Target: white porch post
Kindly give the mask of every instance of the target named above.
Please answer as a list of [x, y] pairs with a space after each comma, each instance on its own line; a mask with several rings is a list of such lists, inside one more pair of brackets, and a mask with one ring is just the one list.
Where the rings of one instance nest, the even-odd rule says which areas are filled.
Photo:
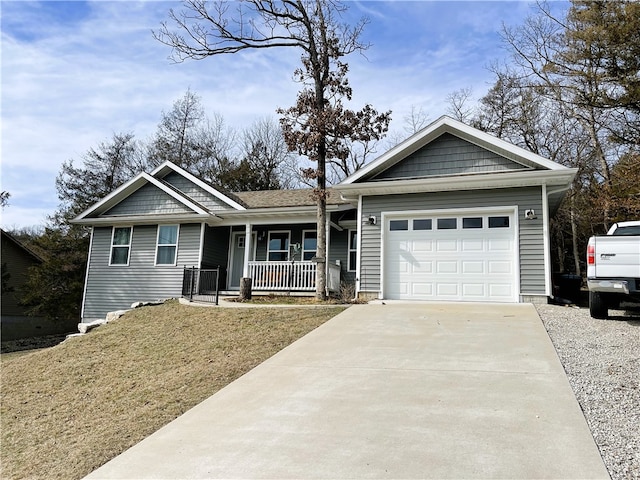
[[243, 276], [244, 278], [249, 277], [249, 267], [250, 253], [252, 250], [252, 226], [249, 222], [245, 226], [245, 249], [244, 253]]

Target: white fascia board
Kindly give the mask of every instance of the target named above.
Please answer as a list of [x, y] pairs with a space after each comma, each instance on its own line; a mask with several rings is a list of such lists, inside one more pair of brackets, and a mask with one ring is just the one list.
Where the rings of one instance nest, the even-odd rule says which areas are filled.
[[405, 180], [395, 180], [367, 182], [352, 184], [340, 184], [333, 187], [346, 199], [355, 199], [360, 195], [379, 195], [413, 193], [465, 190], [488, 189], [521, 187], [547, 185], [569, 185], [577, 173], [577, 169], [564, 168], [560, 170], [535, 170], [504, 172], [497, 174], [471, 174], [467, 176], [447, 176]]
[[70, 222], [73, 223], [80, 223], [80, 221], [98, 211], [107, 210], [127, 197], [146, 184], [151, 178], [147, 173], [141, 173], [116, 189], [101, 200], [80, 214]]
[[190, 181], [230, 206], [238, 210], [246, 210], [246, 208], [222, 193], [213, 187], [187, 171], [169, 161], [167, 161], [152, 171], [151, 174], [154, 178], [165, 170], [170, 169], [186, 178]]
[[185, 224], [186, 223], [200, 223], [204, 222], [208, 224], [219, 223], [220, 219], [214, 215], [208, 214], [172, 214], [170, 215], [157, 214], [153, 215], [147, 215], [117, 216], [97, 217], [81, 219], [74, 219], [73, 223], [83, 225], [91, 225], [95, 226], [108, 225], [149, 225], [173, 223]]
[[103, 212], [108, 210], [122, 201], [139, 189], [148, 183], [152, 184], [191, 210], [198, 215], [202, 215], [209, 216], [209, 212], [178, 193], [153, 177], [146, 173], [141, 173], [115, 190], [110, 194], [72, 220], [72, 223], [92, 223], [82, 221], [86, 219], [94, 221], [98, 217], [88, 218], [97, 212]]
[[563, 170], [568, 168], [492, 135], [474, 128], [447, 116], [442, 116], [431, 124], [394, 147], [341, 182], [338, 186], [352, 184], [372, 173], [379, 173], [394, 165], [415, 151], [423, 147], [444, 133], [450, 133], [490, 151], [516, 162], [529, 167], [538, 167], [551, 170]]

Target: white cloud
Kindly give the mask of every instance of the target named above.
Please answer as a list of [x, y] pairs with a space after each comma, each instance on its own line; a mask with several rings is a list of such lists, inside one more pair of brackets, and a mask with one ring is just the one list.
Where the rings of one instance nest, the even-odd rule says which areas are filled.
[[[83, 153], [119, 132], [133, 132], [139, 140], [153, 134], [163, 111], [168, 111], [188, 87], [199, 95], [207, 111], [220, 113], [230, 126], [243, 127], [260, 117], [275, 116], [275, 108], [293, 105], [299, 86], [292, 81], [293, 70], [299, 65], [300, 51], [257, 51], [174, 64], [167, 60], [171, 49], [152, 38], [151, 30], [158, 28], [176, 2], [134, 1], [54, 2], [41, 3], [3, 2], [2, 71], [2, 188], [12, 194], [11, 205], [3, 213], [3, 225], [41, 223], [45, 213], [52, 214], [57, 202], [54, 182], [63, 160], [80, 159]], [[422, 107], [435, 119], [445, 111], [444, 97], [456, 89], [476, 85], [479, 92], [491, 76], [482, 68], [498, 55], [496, 34], [502, 19], [511, 23], [521, 16], [528, 6], [524, 1], [506, 6], [501, 2], [380, 2], [362, 1], [353, 3], [350, 15], [367, 14], [372, 20], [365, 30], [365, 40], [374, 43], [366, 58], [354, 55], [348, 58], [355, 107], [369, 102], [380, 111], [392, 109], [396, 129], [413, 106]]]

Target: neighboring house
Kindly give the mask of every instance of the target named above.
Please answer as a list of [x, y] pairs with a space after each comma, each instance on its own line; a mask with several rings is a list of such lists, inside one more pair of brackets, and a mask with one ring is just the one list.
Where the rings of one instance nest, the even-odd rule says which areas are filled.
[[[355, 283], [356, 295], [368, 298], [498, 302], [537, 302], [551, 295], [549, 221], [577, 172], [444, 116], [331, 189], [327, 209], [328, 276], [330, 289], [337, 289], [340, 281]], [[252, 277], [254, 291], [315, 291], [316, 208], [310, 190], [268, 191], [225, 194], [171, 163], [165, 163], [149, 174], [142, 173], [77, 217], [74, 222], [93, 226], [82, 315], [84, 322], [103, 317], [108, 311], [126, 307], [134, 301], [180, 296], [184, 267], [209, 268], [219, 266], [225, 271], [222, 290], [237, 291], [241, 277]]]
[[42, 263], [42, 259], [5, 230], [0, 230], [1, 238], [0, 259], [2, 266], [1, 321], [0, 319], [2, 340], [10, 340], [32, 336], [53, 333], [51, 326], [44, 318], [29, 316], [26, 307], [20, 305], [20, 298], [21, 290], [27, 279], [28, 268]]

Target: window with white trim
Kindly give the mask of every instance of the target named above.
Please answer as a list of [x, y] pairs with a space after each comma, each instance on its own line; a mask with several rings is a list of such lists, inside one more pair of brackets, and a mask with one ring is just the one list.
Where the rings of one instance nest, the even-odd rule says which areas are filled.
[[129, 262], [131, 245], [132, 227], [113, 227], [112, 234], [110, 261], [109, 265], [120, 265], [127, 266]]
[[267, 259], [269, 261], [285, 261], [289, 259], [290, 231], [270, 231], [269, 233]]
[[357, 230], [349, 230], [348, 258], [348, 271], [356, 271], [357, 257]]
[[317, 248], [317, 231], [303, 231], [302, 254], [302, 260], [307, 261], [311, 260], [312, 258], [316, 256]]
[[179, 229], [178, 225], [159, 225], [158, 229], [156, 257], [156, 265], [175, 265], [176, 263], [178, 239], [178, 233]]

